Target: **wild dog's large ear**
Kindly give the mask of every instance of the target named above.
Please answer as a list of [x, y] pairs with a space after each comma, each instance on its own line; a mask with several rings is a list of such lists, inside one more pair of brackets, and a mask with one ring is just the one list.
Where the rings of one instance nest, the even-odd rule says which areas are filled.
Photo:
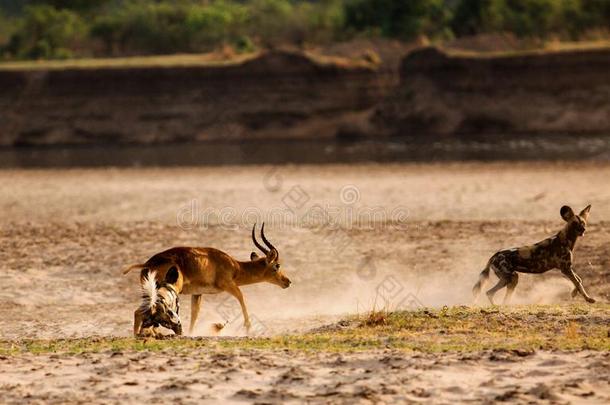
[[267, 255], [266, 258], [267, 262], [270, 263], [276, 262], [278, 260], [279, 254], [277, 250], [275, 249], [271, 249]]
[[259, 257], [255, 252], [251, 252], [250, 259], [252, 261], [253, 261], [259, 258]]
[[589, 205], [583, 209], [579, 214], [579, 216], [583, 218], [586, 222], [588, 219], [589, 214], [591, 207], [591, 205]]
[[173, 285], [177, 283], [179, 278], [179, 274], [178, 270], [176, 266], [172, 266], [167, 272], [165, 276], [165, 281], [167, 284], [171, 284]]
[[566, 222], [570, 220], [574, 215], [573, 209], [568, 206], [562, 206], [560, 213], [561, 216]]

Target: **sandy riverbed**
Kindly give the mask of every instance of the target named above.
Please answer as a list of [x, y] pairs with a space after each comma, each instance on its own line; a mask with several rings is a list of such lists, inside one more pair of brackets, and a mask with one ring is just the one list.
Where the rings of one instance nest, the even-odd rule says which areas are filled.
[[[136, 275], [122, 276], [120, 270], [170, 246], [183, 245], [218, 247], [245, 261], [253, 249], [249, 234], [252, 222], [266, 220], [268, 238], [278, 246], [285, 270], [294, 283], [287, 291], [268, 284], [244, 287], [245, 300], [255, 320], [256, 332], [265, 335], [308, 330], [332, 321], [347, 313], [363, 312], [375, 307], [406, 309], [471, 303], [470, 289], [487, 258], [500, 248], [535, 242], [557, 231], [562, 225], [558, 208], [567, 203], [578, 209], [593, 204], [588, 231], [576, 250], [576, 269], [593, 296], [605, 302], [610, 298], [609, 276], [610, 165], [545, 163], [242, 167], [165, 169], [0, 170], [0, 263], [3, 279], [0, 295], [0, 335], [1, 339], [128, 336], [139, 294]], [[40, 400], [74, 401], [82, 394], [99, 399], [104, 391], [115, 401], [139, 401], [169, 392], [184, 400], [224, 398], [253, 401], [300, 400], [392, 400], [394, 394], [421, 401], [441, 390], [447, 403], [456, 398], [482, 400], [503, 394], [523, 400], [544, 397], [550, 388], [549, 400], [605, 402], [608, 398], [607, 353], [540, 353], [515, 360], [495, 362], [485, 353], [476, 354], [473, 360], [464, 360], [458, 354], [397, 357], [398, 369], [386, 366], [381, 360], [397, 354], [371, 352], [344, 356], [345, 364], [335, 371], [336, 354], [244, 353], [197, 353], [194, 360], [179, 360], [177, 368], [158, 375], [137, 372], [166, 364], [170, 356], [135, 353], [109, 358], [107, 354], [51, 357], [23, 355], [1, 360], [3, 389], [7, 400], [29, 394]], [[515, 295], [514, 303], [551, 303], [569, 301], [570, 283], [553, 272], [539, 277], [523, 277]], [[194, 335], [209, 335], [212, 322], [230, 322], [221, 335], [243, 335], [238, 303], [224, 295], [204, 297], [204, 310]], [[606, 365], [604, 378], [585, 368], [592, 363]], [[58, 367], [56, 376], [40, 380], [50, 363]], [[189, 303], [184, 297], [183, 322], [188, 323]], [[527, 377], [528, 385], [511, 389], [521, 377]], [[251, 381], [237, 388], [229, 381]], [[98, 372], [116, 375], [108, 382]], [[424, 371], [415, 379], [410, 378], [420, 367]], [[369, 385], [367, 375], [378, 381]], [[323, 224], [330, 216], [333, 226]], [[224, 384], [215, 383], [228, 374]], [[459, 380], [468, 374], [468, 384]]]

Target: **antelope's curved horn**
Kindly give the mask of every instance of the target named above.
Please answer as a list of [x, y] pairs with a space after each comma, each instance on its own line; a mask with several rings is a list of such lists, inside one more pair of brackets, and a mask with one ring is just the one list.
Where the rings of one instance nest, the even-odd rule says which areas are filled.
[[264, 226], [265, 224], [263, 222], [261, 229], [261, 236], [264, 242], [270, 249], [274, 250], [278, 251], [277, 250], [267, 239], [264, 234]]
[[[260, 244], [259, 243], [256, 239], [255, 234], [256, 222], [253, 226], [252, 231], [252, 240], [256, 247], [259, 249], [266, 255], [270, 252]], [[264, 228], [264, 223], [263, 226]]]

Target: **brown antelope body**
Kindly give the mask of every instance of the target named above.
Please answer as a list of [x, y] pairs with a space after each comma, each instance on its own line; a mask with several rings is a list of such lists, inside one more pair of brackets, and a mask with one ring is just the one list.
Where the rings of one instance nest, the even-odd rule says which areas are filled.
[[[214, 294], [226, 292], [232, 295], [238, 300], [242, 310], [245, 326], [248, 330], [251, 326], [248, 313], [240, 286], [264, 282], [268, 282], [286, 288], [292, 283], [280, 269], [279, 256], [278, 250], [264, 237], [264, 223], [261, 229], [261, 236], [267, 248], [258, 243], [255, 236], [255, 224], [252, 230], [252, 239], [255, 245], [265, 254], [260, 258], [256, 253], [252, 252], [250, 261], [240, 261], [217, 249], [206, 247], [176, 247], [154, 255], [143, 264], [134, 265], [124, 270], [124, 274], [134, 269], [141, 269], [141, 279], [154, 270], [157, 280], [164, 280], [169, 269], [177, 268], [179, 276], [174, 284], [180, 294], [191, 295], [191, 316], [189, 332], [193, 331], [199, 314], [203, 294]], [[136, 310], [134, 317], [134, 335], [140, 335], [143, 321], [140, 311]]]

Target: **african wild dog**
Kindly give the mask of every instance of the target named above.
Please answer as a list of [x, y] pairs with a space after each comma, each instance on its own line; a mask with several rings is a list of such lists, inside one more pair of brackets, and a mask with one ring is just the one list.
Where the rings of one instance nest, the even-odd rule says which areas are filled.
[[507, 287], [504, 303], [508, 303], [518, 282], [518, 272], [525, 273], [540, 274], [553, 269], [557, 269], [574, 284], [575, 288], [572, 292], [572, 298], [580, 292], [589, 303], [595, 303], [594, 299], [588, 295], [582, 284], [582, 280], [574, 271], [572, 265], [574, 248], [578, 237], [584, 235], [591, 205], [587, 205], [577, 216], [569, 206], [563, 206], [560, 211], [560, 215], [567, 223], [557, 234], [533, 245], [499, 251], [492, 256], [484, 269], [480, 274], [478, 282], [473, 286], [473, 293], [476, 299], [483, 285], [489, 277], [491, 268], [499, 278], [498, 283], [486, 293], [493, 306], [493, 298], [496, 292], [503, 288]]
[[141, 275], [142, 302], [139, 308], [135, 311], [134, 336], [158, 336], [157, 327], [163, 326], [174, 331], [176, 335], [182, 335], [182, 328], [179, 316], [179, 300], [178, 295], [181, 289], [178, 271], [176, 267], [172, 267], [167, 272], [163, 281], [157, 281], [155, 272], [143, 271]]
[[[253, 251], [250, 257], [250, 261], [238, 261], [222, 251], [212, 248], [176, 247], [152, 256], [146, 263], [131, 266], [123, 271], [124, 275], [134, 269], [142, 269], [141, 276], [150, 269], [156, 271], [157, 279], [162, 279], [169, 269], [178, 269], [178, 278], [176, 282], [179, 287], [178, 293], [191, 295], [191, 306], [190, 333], [192, 333], [198, 317], [202, 301], [202, 294], [216, 294], [227, 291], [239, 301], [244, 319], [245, 326], [249, 331], [251, 324], [240, 286], [263, 282], [268, 282], [286, 288], [292, 283], [280, 269], [279, 256], [278, 250], [266, 239], [264, 232], [264, 223], [261, 229], [261, 237], [267, 248], [263, 246], [256, 240], [255, 233], [256, 223], [252, 229], [252, 239], [254, 243], [266, 256], [260, 257]], [[135, 315], [134, 332], [139, 321], [139, 314], [137, 310]]]

